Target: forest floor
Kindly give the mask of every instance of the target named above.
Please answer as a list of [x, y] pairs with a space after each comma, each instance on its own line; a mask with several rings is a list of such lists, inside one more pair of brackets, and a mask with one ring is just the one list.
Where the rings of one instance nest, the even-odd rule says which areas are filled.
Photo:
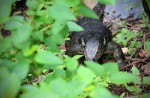
[[[140, 75], [141, 77], [146, 76], [150, 76], [150, 53], [146, 50], [145, 46], [145, 42], [149, 39], [150, 39], [150, 28], [148, 27], [142, 27], [143, 21], [142, 19], [136, 19], [132, 17], [130, 19], [130, 17], [123, 20], [119, 19], [108, 19], [110, 20], [105, 23], [105, 25], [111, 24], [109, 23], [113, 24], [110, 28], [113, 33], [114, 37], [116, 37], [116, 36], [122, 28], [125, 28], [129, 30], [130, 31], [136, 32], [137, 34], [138, 35], [139, 32], [143, 32], [142, 36], [137, 36], [129, 41], [128, 40], [128, 45], [129, 44], [134, 40], [138, 41], [142, 43], [142, 46], [139, 48], [135, 49], [133, 55], [131, 55], [127, 52], [129, 52], [129, 47], [127, 44], [127, 47], [122, 47], [123, 52], [124, 52], [127, 63], [127, 65], [123, 67], [120, 68], [121, 71], [126, 71], [130, 72], [132, 67], [135, 66], [137, 67], [140, 72]], [[133, 94], [124, 87], [123, 86], [119, 86], [111, 84], [110, 85], [110, 91], [112, 91], [114, 93], [119, 95], [123, 93], [124, 92], [126, 96], [132, 96]], [[142, 89], [141, 95], [143, 93], [149, 93], [150, 91], [150, 86], [148, 85], [143, 85], [145, 84], [141, 85], [140, 84], [140, 88]], [[126, 26], [124, 27], [120, 25], [123, 22], [127, 23], [126, 24]], [[107, 62], [107, 60], [104, 61]]]

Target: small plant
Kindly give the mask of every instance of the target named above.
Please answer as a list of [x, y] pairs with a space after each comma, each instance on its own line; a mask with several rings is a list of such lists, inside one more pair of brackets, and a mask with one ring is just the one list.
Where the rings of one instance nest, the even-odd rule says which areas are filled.
[[141, 27], [145, 28], [146, 27], [150, 28], [149, 22], [149, 18], [146, 13], [143, 13], [142, 17], [142, 21], [143, 23], [142, 22]]
[[[142, 45], [140, 41], [136, 41], [135, 36], [136, 38], [136, 33], [132, 31], [130, 31], [127, 29], [123, 28], [119, 33], [119, 35], [118, 33], [115, 39], [114, 37], [114, 41], [116, 41], [116, 42], [121, 44], [125, 47], [127, 47], [128, 45], [129, 49], [129, 54], [132, 55], [135, 53], [136, 49], [140, 48]], [[141, 36], [142, 32], [138, 34], [140, 35], [138, 36]]]

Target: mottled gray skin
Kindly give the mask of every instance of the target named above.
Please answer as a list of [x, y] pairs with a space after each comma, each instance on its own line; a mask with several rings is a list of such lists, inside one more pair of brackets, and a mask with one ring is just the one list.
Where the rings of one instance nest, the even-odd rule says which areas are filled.
[[82, 27], [83, 27], [84, 31], [80, 32], [72, 32], [70, 36], [70, 46], [68, 50], [66, 52], [67, 55], [72, 56], [80, 54], [83, 54], [87, 60], [92, 61], [97, 61], [103, 54], [108, 53], [112, 53], [115, 59], [121, 67], [126, 65], [124, 61], [124, 56], [120, 46], [116, 43], [112, 42], [112, 34], [110, 30], [97, 20], [95, 19], [89, 18], [85, 18], [85, 17], [81, 19], [76, 23], [79, 25]]

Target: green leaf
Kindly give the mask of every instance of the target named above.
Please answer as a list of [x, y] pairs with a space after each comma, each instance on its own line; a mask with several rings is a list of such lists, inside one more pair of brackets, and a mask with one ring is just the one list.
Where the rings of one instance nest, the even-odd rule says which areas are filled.
[[127, 29], [123, 28], [121, 31], [121, 34], [122, 32], [125, 36], [125, 40], [128, 41], [133, 38], [135, 37], [135, 32], [131, 31], [130, 31]]
[[[49, 88], [48, 90], [48, 85], [44, 84], [46, 85], [43, 84], [42, 86], [41, 84], [39, 88], [33, 88], [32, 86], [33, 90], [31, 90], [20, 95], [22, 96], [19, 98], [59, 98], [58, 95], [54, 94]], [[31, 87], [30, 86], [30, 88], [31, 88]]]
[[125, 92], [123, 92], [120, 96], [120, 98], [123, 98], [125, 96]]
[[[129, 41], [136, 36], [135, 34], [137, 33], [130, 31], [127, 29], [123, 28], [120, 32], [121, 33], [117, 34], [116, 38], [116, 42], [121, 43], [125, 46], [127, 45], [128, 41]], [[131, 47], [135, 46], [139, 47], [140, 45], [140, 44], [136, 42], [132, 42], [130, 46]]]
[[29, 92], [27, 93], [31, 92], [36, 91], [38, 88], [32, 85], [23, 85], [22, 84], [21, 89], [24, 93], [26, 93]]
[[90, 69], [97, 75], [103, 76], [105, 73], [104, 67], [103, 66], [98, 64], [98, 63], [87, 61], [85, 61], [85, 63], [89, 69]]
[[65, 72], [66, 73], [63, 69], [54, 69], [53, 72], [53, 76], [54, 74], [55, 78], [60, 78], [60, 77], [64, 78], [66, 76]]
[[[46, 40], [44, 41], [45, 45], [49, 46], [46, 48], [51, 51], [58, 52], [59, 54], [60, 50], [60, 49], [55, 41], [52, 40], [50, 36], [44, 39]], [[55, 40], [57, 40], [56, 38]]]
[[117, 96], [113, 95], [105, 88], [100, 87], [96, 87], [90, 94], [90, 97], [93, 98], [120, 98]]
[[[69, 97], [68, 98], [77, 98], [80, 94], [83, 93], [84, 88], [88, 85], [80, 80], [73, 80], [69, 82], [68, 86], [69, 86], [69, 92], [68, 93], [69, 93]], [[72, 93], [72, 92], [74, 92]], [[66, 98], [67, 98], [67, 97]]]
[[76, 80], [68, 81], [68, 82], [61, 78], [58, 78], [54, 80], [50, 83], [50, 89], [51, 87], [53, 91], [58, 95], [59, 95], [60, 98], [75, 98], [80, 94], [82, 93], [84, 88], [85, 88], [86, 85], [80, 80]]
[[9, 73], [7, 69], [5, 68], [0, 68], [0, 98], [15, 98], [16, 94], [17, 94], [20, 86], [20, 81], [17, 76], [13, 73]]
[[139, 41], [136, 42], [136, 47], [139, 48], [142, 46], [142, 43]]
[[17, 63], [11, 70], [14, 72], [12, 73], [15, 73], [21, 81], [23, 79], [27, 76], [29, 69], [29, 63], [27, 62], [21, 62]]
[[53, 35], [49, 37], [51, 41], [52, 42], [57, 44], [58, 45], [66, 43], [65, 42], [65, 41], [62, 35], [60, 34], [53, 34]]
[[116, 42], [118, 43], [122, 43], [125, 47], [127, 45], [127, 41], [125, 39], [125, 34], [121, 32], [122, 33], [117, 34], [116, 38]]
[[146, 48], [149, 53], [150, 53], [150, 41], [146, 41]]
[[24, 51], [24, 56], [29, 56], [34, 54], [35, 52], [39, 47], [38, 45], [33, 45], [31, 48]]
[[134, 48], [129, 48], [129, 54], [132, 55], [136, 52], [135, 51]]
[[137, 76], [130, 73], [124, 72], [116, 72], [118, 73], [113, 73], [110, 77], [110, 81], [113, 83], [120, 84], [133, 83], [140, 84], [141, 83], [140, 80], [141, 82], [140, 77]]
[[52, 18], [58, 20], [76, 20], [76, 18], [69, 8], [68, 7], [56, 4], [52, 6], [49, 8], [49, 13]]
[[12, 43], [10, 38], [6, 38], [2, 40], [0, 40], [0, 54], [7, 51], [12, 47]]
[[54, 3], [57, 4], [69, 7], [72, 7], [77, 5], [80, 4], [80, 0], [54, 0]]
[[[50, 83], [50, 86], [56, 94], [60, 96], [62, 98], [67, 98], [68, 94], [69, 91], [67, 91], [68, 89], [67, 82], [61, 78], [58, 78], [54, 80]], [[67, 90], [66, 91], [66, 89], [67, 89]]]
[[92, 82], [93, 78], [97, 76], [89, 69], [83, 66], [80, 66], [77, 71], [77, 78], [81, 79], [81, 80], [87, 84], [91, 82]]
[[98, 16], [94, 13], [95, 12], [86, 6], [82, 4], [81, 4], [77, 6], [78, 8], [77, 12], [82, 15], [86, 17], [95, 18], [93, 19], [98, 19]]
[[29, 70], [29, 63], [28, 62], [23, 59], [25, 58], [21, 59], [21, 61], [20, 61], [17, 59], [19, 62], [14, 62], [10, 60], [4, 59], [0, 60], [0, 68], [3, 67], [7, 68], [10, 72], [15, 73], [17, 77], [21, 80], [25, 78], [26, 77]]
[[148, 0], [146, 0], [146, 1], [148, 5], [149, 7], [150, 5], [150, 1]]
[[124, 34], [128, 32], [128, 29], [124, 28], [122, 28], [121, 31], [121, 33], [125, 33]]
[[139, 76], [140, 74], [139, 70], [134, 66], [133, 66], [131, 70], [134, 75]]
[[138, 35], [141, 37], [145, 34], [144, 33], [143, 31], [140, 31]]
[[32, 26], [30, 26], [30, 23], [24, 21], [24, 18], [20, 16], [13, 16], [6, 24], [5, 28], [12, 31], [11, 35], [10, 37], [14, 46], [20, 49], [22, 49], [20, 48], [26, 49], [30, 42], [27, 40], [29, 40], [32, 29]]
[[8, 20], [8, 18], [10, 14], [12, 7], [13, 2], [14, 4], [14, 0], [0, 0], [0, 23], [3, 23]]
[[129, 31], [128, 29], [124, 28], [121, 30], [121, 34], [122, 32], [125, 36], [125, 40], [128, 40], [126, 41], [130, 40], [130, 39], [135, 37], [135, 32]]
[[65, 38], [68, 36], [69, 32], [69, 30], [67, 26], [65, 26], [61, 31], [61, 35]]
[[150, 93], [145, 93], [143, 94], [142, 94], [141, 98], [150, 98]]
[[43, 40], [44, 42], [44, 34], [43, 33], [38, 31], [34, 31], [32, 35], [31, 35], [34, 39], [42, 42]]
[[137, 41], [132, 41], [130, 45], [130, 48], [134, 47], [139, 48], [142, 46], [141, 42]]
[[13, 45], [18, 49], [25, 50], [29, 49], [31, 42], [32, 41], [27, 40], [20, 43], [14, 44]]
[[78, 66], [78, 62], [77, 59], [71, 58], [66, 56], [64, 61], [65, 61], [66, 66], [68, 70], [72, 71], [76, 70], [77, 66]]
[[[26, 4], [29, 9], [30, 9], [34, 9], [32, 10], [37, 9], [39, 2], [35, 0], [27, 0]], [[29, 10], [29, 11], [30, 11], [31, 10]]]
[[135, 32], [129, 31], [126, 32], [126, 37], [127, 39], [126, 40], [128, 41], [136, 36]]
[[115, 5], [116, 4], [118, 0], [98, 0], [100, 3], [105, 4]]
[[117, 63], [112, 63], [114, 62], [110, 63], [112, 62], [108, 63], [104, 63], [103, 66], [106, 72], [109, 72], [111, 75], [111, 73], [115, 73], [119, 71], [119, 68]]
[[3, 67], [7, 68], [8, 70], [12, 69], [12, 67], [16, 65], [16, 63], [10, 60], [4, 59], [0, 59], [0, 68]]
[[107, 87], [109, 86], [108, 82], [104, 80], [104, 81], [96, 83], [98, 84], [98, 86]]
[[143, 90], [138, 86], [126, 86], [127, 90], [129, 90], [131, 92], [139, 93]]
[[78, 25], [74, 22], [69, 21], [68, 20], [67, 25], [69, 29], [69, 31], [83, 31], [84, 29], [80, 26]]
[[[42, 24], [48, 24], [46, 25], [45, 26], [49, 26], [50, 24], [51, 22], [52, 24], [52, 20], [49, 15], [48, 10], [40, 10], [43, 8], [39, 8], [41, 9], [36, 12], [36, 16], [34, 18], [34, 23]], [[39, 5], [44, 5], [42, 6], [44, 9], [44, 6], [45, 5], [41, 4]], [[32, 14], [32, 13], [31, 12], [31, 14]], [[35, 25], [36, 24], [34, 24], [34, 25]], [[48, 28], [49, 28], [50, 27], [48, 27]]]
[[41, 64], [47, 64], [51, 66], [55, 66], [54, 67], [63, 63], [63, 61], [61, 59], [54, 55], [50, 52], [43, 50], [39, 50], [41, 51], [38, 51], [37, 55], [35, 57], [35, 61]]
[[143, 77], [143, 84], [145, 84], [150, 85], [150, 77]]
[[59, 34], [54, 34], [50, 36], [45, 39], [45, 44], [49, 47], [46, 49], [50, 49], [51, 51], [58, 52], [58, 53], [61, 52], [59, 46], [60, 45], [65, 43], [64, 37], [60, 34], [58, 33]]
[[136, 43], [136, 41], [132, 41], [130, 44], [130, 47], [134, 47]]
[[[104, 78], [108, 78], [106, 76], [102, 77], [98, 76], [96, 76], [93, 81], [93, 85], [94, 84], [98, 86], [104, 87], [108, 87], [108, 82], [110, 81], [108, 81]], [[105, 79], [105, 80], [104, 81], [104, 79]]]
[[140, 24], [141, 27], [144, 28], [146, 27], [146, 24]]
[[82, 57], [84, 56], [82, 55], [76, 55], [72, 57], [77, 60]]
[[[55, 76], [52, 72], [51, 74], [48, 74], [45, 79], [44, 81], [45, 83], [49, 83], [57, 78]], [[60, 75], [60, 77], [61, 77], [61, 76]]]
[[24, 24], [24, 25], [17, 30], [17, 31], [12, 33], [12, 40], [15, 46], [17, 46], [17, 45], [22, 43], [28, 40], [30, 36], [31, 32], [32, 29], [30, 25]]
[[13, 30], [18, 29], [23, 26], [24, 21], [24, 17], [20, 16], [13, 16], [9, 19], [10, 20], [6, 22], [5, 28], [9, 30]]
[[60, 32], [66, 25], [66, 23], [65, 22], [60, 20], [57, 20], [53, 23], [52, 28], [51, 30], [53, 34], [56, 34]]

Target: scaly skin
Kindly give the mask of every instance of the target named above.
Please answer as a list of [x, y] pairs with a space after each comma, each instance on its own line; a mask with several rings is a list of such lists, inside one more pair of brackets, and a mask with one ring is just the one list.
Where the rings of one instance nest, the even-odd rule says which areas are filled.
[[85, 55], [85, 58], [88, 60], [93, 61], [97, 61], [103, 54], [108, 53], [113, 53], [113, 55], [116, 61], [118, 62], [119, 66], [124, 66], [126, 65], [124, 61], [124, 56], [120, 46], [117, 43], [113, 42], [112, 41], [112, 34], [110, 30], [97, 20], [95, 19], [89, 18], [85, 18], [85, 17], [81, 19], [76, 23], [85, 29], [81, 32], [75, 32], [71, 33], [70, 38], [70, 46], [68, 50], [66, 52], [67, 55], [72, 56], [76, 55], [81, 54]]

